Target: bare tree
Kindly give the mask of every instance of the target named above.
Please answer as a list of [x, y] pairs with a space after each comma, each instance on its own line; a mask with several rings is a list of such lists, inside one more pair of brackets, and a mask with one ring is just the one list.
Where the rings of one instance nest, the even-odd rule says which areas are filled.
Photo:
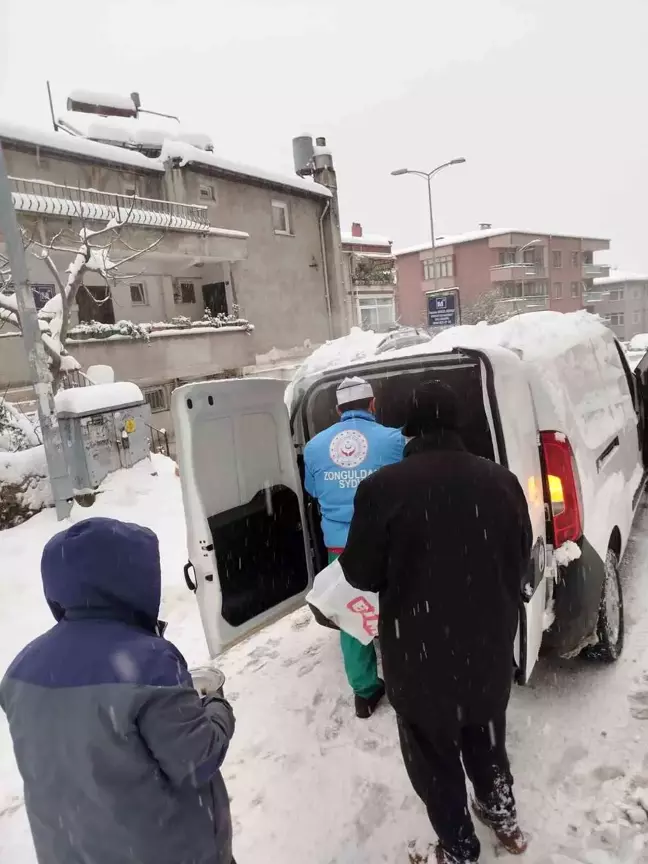
[[[50, 363], [54, 392], [58, 389], [62, 372], [78, 369], [80, 364], [67, 352], [66, 343], [70, 326], [70, 314], [78, 293], [84, 282], [84, 275], [89, 271], [99, 274], [106, 284], [106, 300], [117, 280], [133, 279], [133, 274], [124, 275], [120, 270], [123, 266], [153, 250], [163, 239], [164, 233], [143, 249], [134, 249], [125, 240], [122, 232], [130, 219], [134, 205], [127, 211], [122, 209], [102, 227], [91, 231], [80, 208], [79, 215], [82, 227], [77, 235], [65, 228], [46, 241], [39, 240], [22, 229], [24, 248], [46, 264], [56, 285], [56, 294], [37, 312], [42, 341]], [[0, 252], [0, 327], [6, 323], [21, 331], [21, 324], [15, 293], [11, 285], [11, 273], [8, 258]], [[63, 272], [56, 263], [54, 257], [69, 256], [69, 264]], [[115, 251], [117, 244], [125, 248], [128, 253], [117, 259]]]
[[461, 324], [477, 324], [484, 321], [490, 324], [500, 323], [520, 313], [515, 301], [505, 301], [497, 287], [481, 294], [475, 302], [462, 308], [461, 319]]

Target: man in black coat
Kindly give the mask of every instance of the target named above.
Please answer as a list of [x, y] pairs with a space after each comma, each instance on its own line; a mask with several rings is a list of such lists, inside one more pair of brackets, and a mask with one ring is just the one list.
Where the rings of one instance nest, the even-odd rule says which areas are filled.
[[432, 381], [414, 392], [404, 433], [409, 438], [403, 462], [382, 469], [359, 484], [348, 542], [340, 561], [348, 581], [358, 589], [380, 592], [380, 641], [388, 696], [397, 714], [403, 758], [413, 786], [426, 805], [431, 823], [440, 841], [436, 851], [439, 864], [472, 864], [479, 860], [480, 846], [469, 813], [461, 758], [474, 789], [473, 810], [495, 833], [509, 852], [523, 853], [527, 842], [518, 825], [505, 739], [506, 713], [513, 672], [513, 646], [517, 629], [523, 577], [529, 565], [532, 535], [526, 498], [515, 476], [504, 467], [467, 452], [461, 440], [458, 404], [451, 389]]

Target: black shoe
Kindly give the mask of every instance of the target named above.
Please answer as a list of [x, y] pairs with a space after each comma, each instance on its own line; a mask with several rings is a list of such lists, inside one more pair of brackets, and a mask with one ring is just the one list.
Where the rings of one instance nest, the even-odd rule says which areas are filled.
[[385, 694], [385, 686], [383, 681], [379, 679], [379, 687], [371, 697], [363, 697], [355, 694], [355, 705], [356, 717], [362, 719], [367, 719], [372, 716], [376, 708]]

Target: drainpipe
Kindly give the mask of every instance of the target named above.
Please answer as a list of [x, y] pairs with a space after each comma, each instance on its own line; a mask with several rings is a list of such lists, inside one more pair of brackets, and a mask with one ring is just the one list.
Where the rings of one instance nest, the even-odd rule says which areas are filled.
[[323, 226], [324, 220], [330, 210], [331, 200], [328, 199], [319, 219], [319, 229], [324, 281], [325, 289], [325, 299], [327, 311], [328, 322], [329, 338], [333, 338], [332, 310], [329, 278], [326, 254], [326, 248], [324, 236], [324, 230]]

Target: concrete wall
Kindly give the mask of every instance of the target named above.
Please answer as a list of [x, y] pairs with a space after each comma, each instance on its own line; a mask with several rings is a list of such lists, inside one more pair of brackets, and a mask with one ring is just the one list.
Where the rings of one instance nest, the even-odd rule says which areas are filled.
[[[301, 345], [307, 340], [316, 345], [328, 339], [328, 324], [319, 229], [319, 219], [327, 199], [302, 196], [219, 178], [195, 170], [175, 169], [170, 173], [168, 197], [189, 203], [208, 204], [211, 224], [219, 227], [249, 232], [248, 257], [232, 265], [232, 288], [242, 316], [248, 318], [255, 326], [254, 340], [256, 353], [263, 354], [273, 348], [286, 349]], [[285, 202], [290, 210], [291, 236], [275, 234], [272, 220], [272, 204], [273, 200]], [[208, 185], [213, 189], [214, 201], [200, 200], [200, 185]]]

